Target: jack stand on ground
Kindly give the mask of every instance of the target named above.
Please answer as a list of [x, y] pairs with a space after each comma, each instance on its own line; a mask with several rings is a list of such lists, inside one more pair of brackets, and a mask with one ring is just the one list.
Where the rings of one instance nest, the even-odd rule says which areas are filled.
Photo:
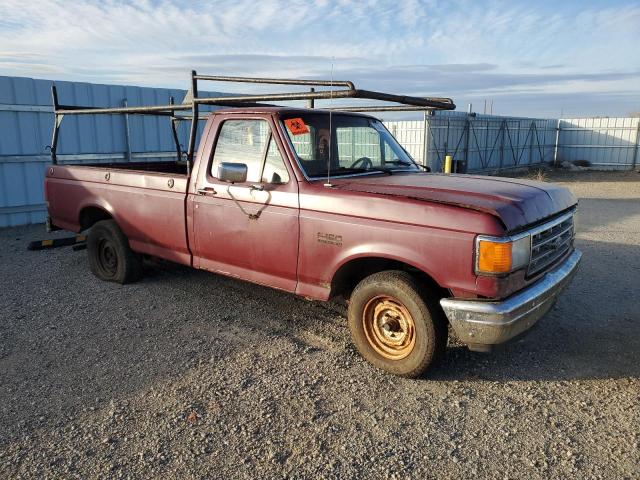
[[86, 242], [87, 238], [86, 235], [74, 235], [76, 236], [53, 239], [38, 240], [30, 242], [27, 249], [32, 251], [37, 250], [41, 250], [66, 246], [74, 246], [74, 250], [80, 250], [86, 248]]

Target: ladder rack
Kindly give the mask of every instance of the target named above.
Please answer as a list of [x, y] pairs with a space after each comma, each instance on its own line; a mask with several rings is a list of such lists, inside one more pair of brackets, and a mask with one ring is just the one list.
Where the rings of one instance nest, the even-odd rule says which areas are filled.
[[[190, 88], [181, 104], [174, 104], [172, 98], [168, 105], [109, 107], [109, 108], [63, 105], [59, 103], [56, 87], [52, 85], [52, 95], [54, 114], [54, 125], [50, 147], [52, 163], [57, 164], [56, 152], [60, 125], [65, 115], [102, 114], [125, 114], [165, 116], [170, 118], [172, 131], [178, 159], [183, 157], [177, 134], [177, 122], [187, 120], [191, 121], [187, 158], [188, 167], [192, 164], [199, 120], [206, 120], [207, 116], [200, 115], [199, 105], [234, 107], [248, 107], [275, 106], [266, 102], [307, 100], [309, 108], [314, 108], [315, 100], [341, 99], [348, 98], [367, 99], [398, 104], [389, 106], [354, 106], [331, 108], [331, 110], [368, 112], [401, 111], [452, 110], [456, 107], [451, 98], [404, 96], [356, 88], [352, 81], [313, 80], [243, 77], [200, 75], [192, 71]], [[226, 96], [202, 97], [198, 96], [198, 80], [218, 82], [307, 86], [312, 88], [307, 92], [292, 92]], [[177, 115], [176, 112], [190, 111], [190, 115]], [[312, 87], [329, 87], [318, 92]]]

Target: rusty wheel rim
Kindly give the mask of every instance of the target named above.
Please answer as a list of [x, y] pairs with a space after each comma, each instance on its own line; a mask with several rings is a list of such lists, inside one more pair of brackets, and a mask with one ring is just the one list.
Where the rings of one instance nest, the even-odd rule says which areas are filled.
[[368, 301], [363, 310], [362, 321], [365, 335], [371, 347], [382, 357], [393, 360], [399, 360], [408, 356], [412, 351], [415, 345], [416, 334], [415, 329], [415, 323], [407, 308], [395, 298], [388, 296], [377, 296]]

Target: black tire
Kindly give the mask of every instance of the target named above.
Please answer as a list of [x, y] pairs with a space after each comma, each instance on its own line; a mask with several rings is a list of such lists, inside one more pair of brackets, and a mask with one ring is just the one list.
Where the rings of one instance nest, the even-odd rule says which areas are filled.
[[131, 250], [127, 238], [114, 220], [101, 220], [92, 226], [88, 235], [87, 246], [90, 269], [94, 275], [102, 280], [124, 284], [134, 282], [142, 276], [142, 262], [140, 256]]
[[444, 357], [447, 341], [447, 321], [439, 306], [437, 298], [431, 296], [409, 273], [402, 271], [383, 271], [366, 277], [356, 286], [349, 301], [348, 320], [353, 342], [362, 356], [373, 365], [388, 372], [401, 376], [412, 378], [418, 377]]

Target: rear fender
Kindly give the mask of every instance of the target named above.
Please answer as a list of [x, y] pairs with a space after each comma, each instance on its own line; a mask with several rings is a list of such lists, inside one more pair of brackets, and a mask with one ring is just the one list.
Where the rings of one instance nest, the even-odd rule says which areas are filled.
[[[78, 230], [85, 230], [91, 227], [97, 221], [108, 218], [113, 218], [118, 223], [119, 223], [113, 207], [110, 203], [102, 199], [94, 198], [86, 202], [80, 207], [78, 215]], [[91, 211], [100, 212], [104, 212], [104, 216], [99, 215], [99, 214], [92, 218], [86, 218], [86, 215], [89, 215]]]

